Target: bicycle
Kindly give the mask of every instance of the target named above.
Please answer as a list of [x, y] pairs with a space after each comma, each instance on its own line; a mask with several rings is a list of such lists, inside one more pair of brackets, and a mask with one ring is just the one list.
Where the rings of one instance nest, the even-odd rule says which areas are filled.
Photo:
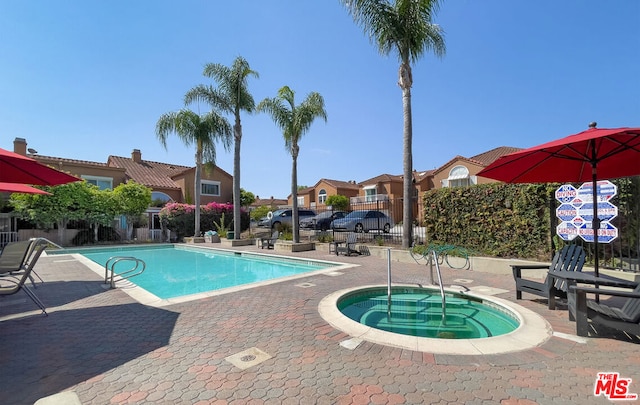
[[[430, 265], [433, 259], [431, 252], [435, 250], [438, 265], [446, 264], [449, 268], [456, 269], [470, 269], [469, 251], [466, 248], [448, 244], [440, 245], [431, 244], [427, 246], [414, 244], [410, 249], [410, 253], [413, 259], [420, 265], [420, 260], [426, 260], [426, 265]], [[450, 256], [463, 259], [462, 265], [457, 264], [455, 260], [450, 260]]]

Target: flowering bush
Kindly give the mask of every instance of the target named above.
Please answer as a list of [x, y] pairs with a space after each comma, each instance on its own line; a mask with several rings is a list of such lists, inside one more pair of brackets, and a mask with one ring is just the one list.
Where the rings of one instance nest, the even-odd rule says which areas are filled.
[[[186, 236], [193, 236], [195, 229], [195, 205], [180, 203], [169, 203], [164, 206], [159, 213], [160, 220], [163, 227], [175, 232], [179, 239]], [[231, 230], [233, 229], [233, 204], [212, 202], [200, 207], [200, 229], [204, 231], [215, 229], [215, 223], [220, 224], [222, 216], [224, 215], [226, 223], [230, 224]], [[249, 215], [245, 210], [241, 210], [241, 230], [245, 230], [249, 228]]]

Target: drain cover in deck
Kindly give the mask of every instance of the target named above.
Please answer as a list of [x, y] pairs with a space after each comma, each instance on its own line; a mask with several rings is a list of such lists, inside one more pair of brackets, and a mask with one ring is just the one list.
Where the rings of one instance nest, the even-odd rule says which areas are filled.
[[232, 364], [236, 367], [243, 370], [258, 364], [267, 360], [273, 357], [257, 348], [253, 347], [248, 349], [230, 356], [226, 357], [225, 360]]

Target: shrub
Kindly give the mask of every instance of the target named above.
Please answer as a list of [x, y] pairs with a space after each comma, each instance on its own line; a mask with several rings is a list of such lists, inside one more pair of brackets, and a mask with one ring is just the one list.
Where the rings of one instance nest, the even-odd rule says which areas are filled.
[[[176, 203], [169, 203], [160, 211], [159, 216], [162, 226], [176, 233], [178, 238], [180, 239], [186, 236], [193, 236], [195, 229], [195, 205]], [[203, 232], [215, 229], [216, 225], [220, 223], [223, 213], [225, 216], [224, 223], [229, 225], [228, 230], [233, 230], [233, 205], [213, 202], [200, 207], [200, 228]], [[245, 230], [249, 228], [249, 215], [245, 210], [241, 210], [241, 231]]]
[[[94, 243], [94, 230], [90, 228], [85, 228], [87, 229], [80, 230], [72, 240], [73, 245], [78, 246]], [[120, 241], [120, 236], [114, 228], [111, 227], [101, 226], [98, 229], [98, 242], [109, 241]]]

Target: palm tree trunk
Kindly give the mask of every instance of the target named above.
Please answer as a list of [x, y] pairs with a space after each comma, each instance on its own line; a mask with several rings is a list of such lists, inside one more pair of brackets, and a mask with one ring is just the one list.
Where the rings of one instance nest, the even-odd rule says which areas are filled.
[[412, 79], [411, 68], [408, 62], [401, 63], [399, 74], [399, 85], [402, 89], [404, 126], [403, 131], [403, 216], [402, 239], [402, 247], [406, 249], [410, 247], [412, 242], [413, 208], [413, 188], [412, 147], [412, 121], [411, 98], [411, 91]]
[[239, 116], [236, 116], [236, 121], [234, 127], [235, 142], [234, 149], [234, 158], [233, 181], [233, 209], [234, 215], [233, 219], [234, 239], [240, 239], [241, 225], [241, 208], [240, 175], [240, 159], [241, 143], [242, 131]]
[[200, 185], [201, 181], [202, 152], [201, 147], [200, 146], [198, 148], [195, 156], [196, 160], [195, 176], [194, 187], [195, 202], [194, 200], [195, 208], [195, 226], [194, 237], [200, 236], [200, 209], [201, 187]]
[[292, 220], [293, 242], [296, 243], [300, 243], [299, 232], [298, 213], [297, 190], [297, 146], [295, 143], [292, 147], [292, 179], [291, 177], [292, 185], [291, 183], [292, 191]]

